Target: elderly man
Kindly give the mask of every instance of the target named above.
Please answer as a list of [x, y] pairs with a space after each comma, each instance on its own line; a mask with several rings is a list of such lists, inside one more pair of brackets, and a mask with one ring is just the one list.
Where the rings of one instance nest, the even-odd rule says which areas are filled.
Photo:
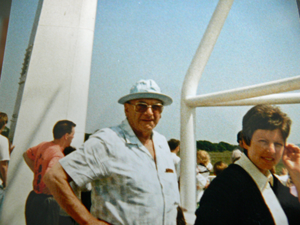
[[[60, 205], [80, 224], [156, 224], [176, 224], [177, 208], [179, 201], [179, 195], [176, 174], [170, 151], [165, 137], [153, 130], [160, 120], [163, 107], [172, 103], [172, 99], [168, 96], [161, 93], [157, 84], [152, 80], [140, 80], [130, 89], [130, 94], [120, 98], [118, 102], [124, 105], [125, 114], [127, 119], [118, 126], [103, 129], [93, 134], [83, 146], [63, 159], [45, 175], [44, 181]], [[71, 179], [79, 186], [84, 186], [87, 182], [92, 182], [92, 198], [91, 215], [74, 195], [68, 183]]]

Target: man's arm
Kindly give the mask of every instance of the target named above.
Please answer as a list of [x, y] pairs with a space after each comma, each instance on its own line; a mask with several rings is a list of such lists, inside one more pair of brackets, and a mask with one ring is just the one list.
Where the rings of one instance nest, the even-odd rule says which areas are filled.
[[0, 161], [0, 168], [1, 176], [3, 183], [3, 184], [4, 189], [7, 185], [7, 176], [8, 164], [8, 160], [3, 160], [5, 161]]
[[46, 185], [56, 200], [63, 209], [74, 219], [80, 224], [85, 225], [107, 225], [107, 223], [100, 221], [91, 215], [90, 213], [76, 196], [70, 186], [68, 181], [70, 180], [67, 174], [64, 170], [60, 163], [57, 163], [44, 175], [43, 180]]
[[10, 143], [9, 144], [9, 152], [11, 156], [12, 151], [14, 150], [15, 146]]
[[25, 161], [28, 166], [32, 171], [33, 173], [34, 171], [34, 160], [30, 159], [27, 154], [27, 152], [24, 152], [23, 155], [23, 157]]
[[299, 202], [300, 202], [300, 148], [295, 145], [291, 144], [287, 144], [285, 147], [285, 149], [282, 158], [283, 162], [288, 170], [290, 176], [297, 189]]

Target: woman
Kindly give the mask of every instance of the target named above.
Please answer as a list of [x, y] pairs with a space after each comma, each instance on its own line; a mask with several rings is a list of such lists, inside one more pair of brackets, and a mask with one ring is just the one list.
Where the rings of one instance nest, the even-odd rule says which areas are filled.
[[[295, 164], [291, 158], [291, 152], [297, 151], [300, 152], [299, 148], [294, 145], [285, 143], [290, 131], [291, 122], [290, 118], [277, 107], [266, 105], [257, 105], [250, 109], [243, 118], [243, 146], [245, 154], [242, 155], [240, 159], [226, 169], [216, 178], [212, 182], [204, 194], [201, 200], [200, 205], [196, 213], [197, 217], [195, 224], [237, 224], [241, 225], [246, 224], [279, 224], [277, 225], [291, 224], [300, 225], [300, 204], [297, 198], [291, 194], [288, 187], [283, 186], [277, 178], [271, 174], [269, 170], [279, 162], [285, 151], [283, 159], [292, 177], [297, 177], [296, 183], [300, 188], [300, 179]], [[298, 164], [300, 167], [300, 156]]]
[[198, 150], [197, 153], [197, 158], [196, 177], [197, 192], [196, 197], [197, 203], [199, 202], [203, 194], [205, 189], [209, 186], [209, 177], [212, 166], [208, 152], [207, 152], [203, 150]]

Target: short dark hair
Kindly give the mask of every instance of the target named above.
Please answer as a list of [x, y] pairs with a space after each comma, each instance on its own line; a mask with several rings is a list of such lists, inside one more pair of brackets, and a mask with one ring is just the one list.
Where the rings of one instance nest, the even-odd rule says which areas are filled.
[[169, 146], [171, 151], [175, 150], [180, 144], [180, 141], [176, 139], [170, 139], [168, 142]]
[[53, 128], [53, 133], [54, 139], [59, 139], [65, 135], [66, 133], [70, 134], [72, 132], [72, 128], [76, 126], [76, 124], [71, 121], [67, 120], [61, 120], [56, 123]]
[[279, 107], [268, 105], [256, 105], [249, 110], [245, 115], [243, 119], [242, 125], [243, 127], [242, 131], [243, 139], [248, 146], [250, 146], [251, 140], [254, 132], [259, 129], [266, 130], [273, 130], [278, 129], [281, 131], [282, 137], [285, 143], [290, 131], [291, 123], [292, 123], [291, 119], [286, 114], [281, 111]]
[[0, 112], [0, 130], [6, 123], [7, 125], [8, 119], [8, 117], [6, 113]]
[[242, 141], [242, 131], [239, 131], [237, 135], [237, 143], [239, 143], [239, 141]]

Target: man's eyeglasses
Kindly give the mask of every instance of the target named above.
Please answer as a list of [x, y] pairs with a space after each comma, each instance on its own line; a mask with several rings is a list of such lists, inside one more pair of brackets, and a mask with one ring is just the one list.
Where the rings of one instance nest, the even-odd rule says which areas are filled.
[[153, 112], [157, 112], [162, 113], [163, 109], [163, 105], [160, 103], [155, 104], [153, 105], [149, 105], [146, 103], [142, 103], [142, 102], [134, 104], [133, 104], [129, 102], [126, 102], [129, 104], [134, 106], [134, 110], [137, 112], [142, 113], [146, 112], [149, 107], [153, 109], [152, 110]]

